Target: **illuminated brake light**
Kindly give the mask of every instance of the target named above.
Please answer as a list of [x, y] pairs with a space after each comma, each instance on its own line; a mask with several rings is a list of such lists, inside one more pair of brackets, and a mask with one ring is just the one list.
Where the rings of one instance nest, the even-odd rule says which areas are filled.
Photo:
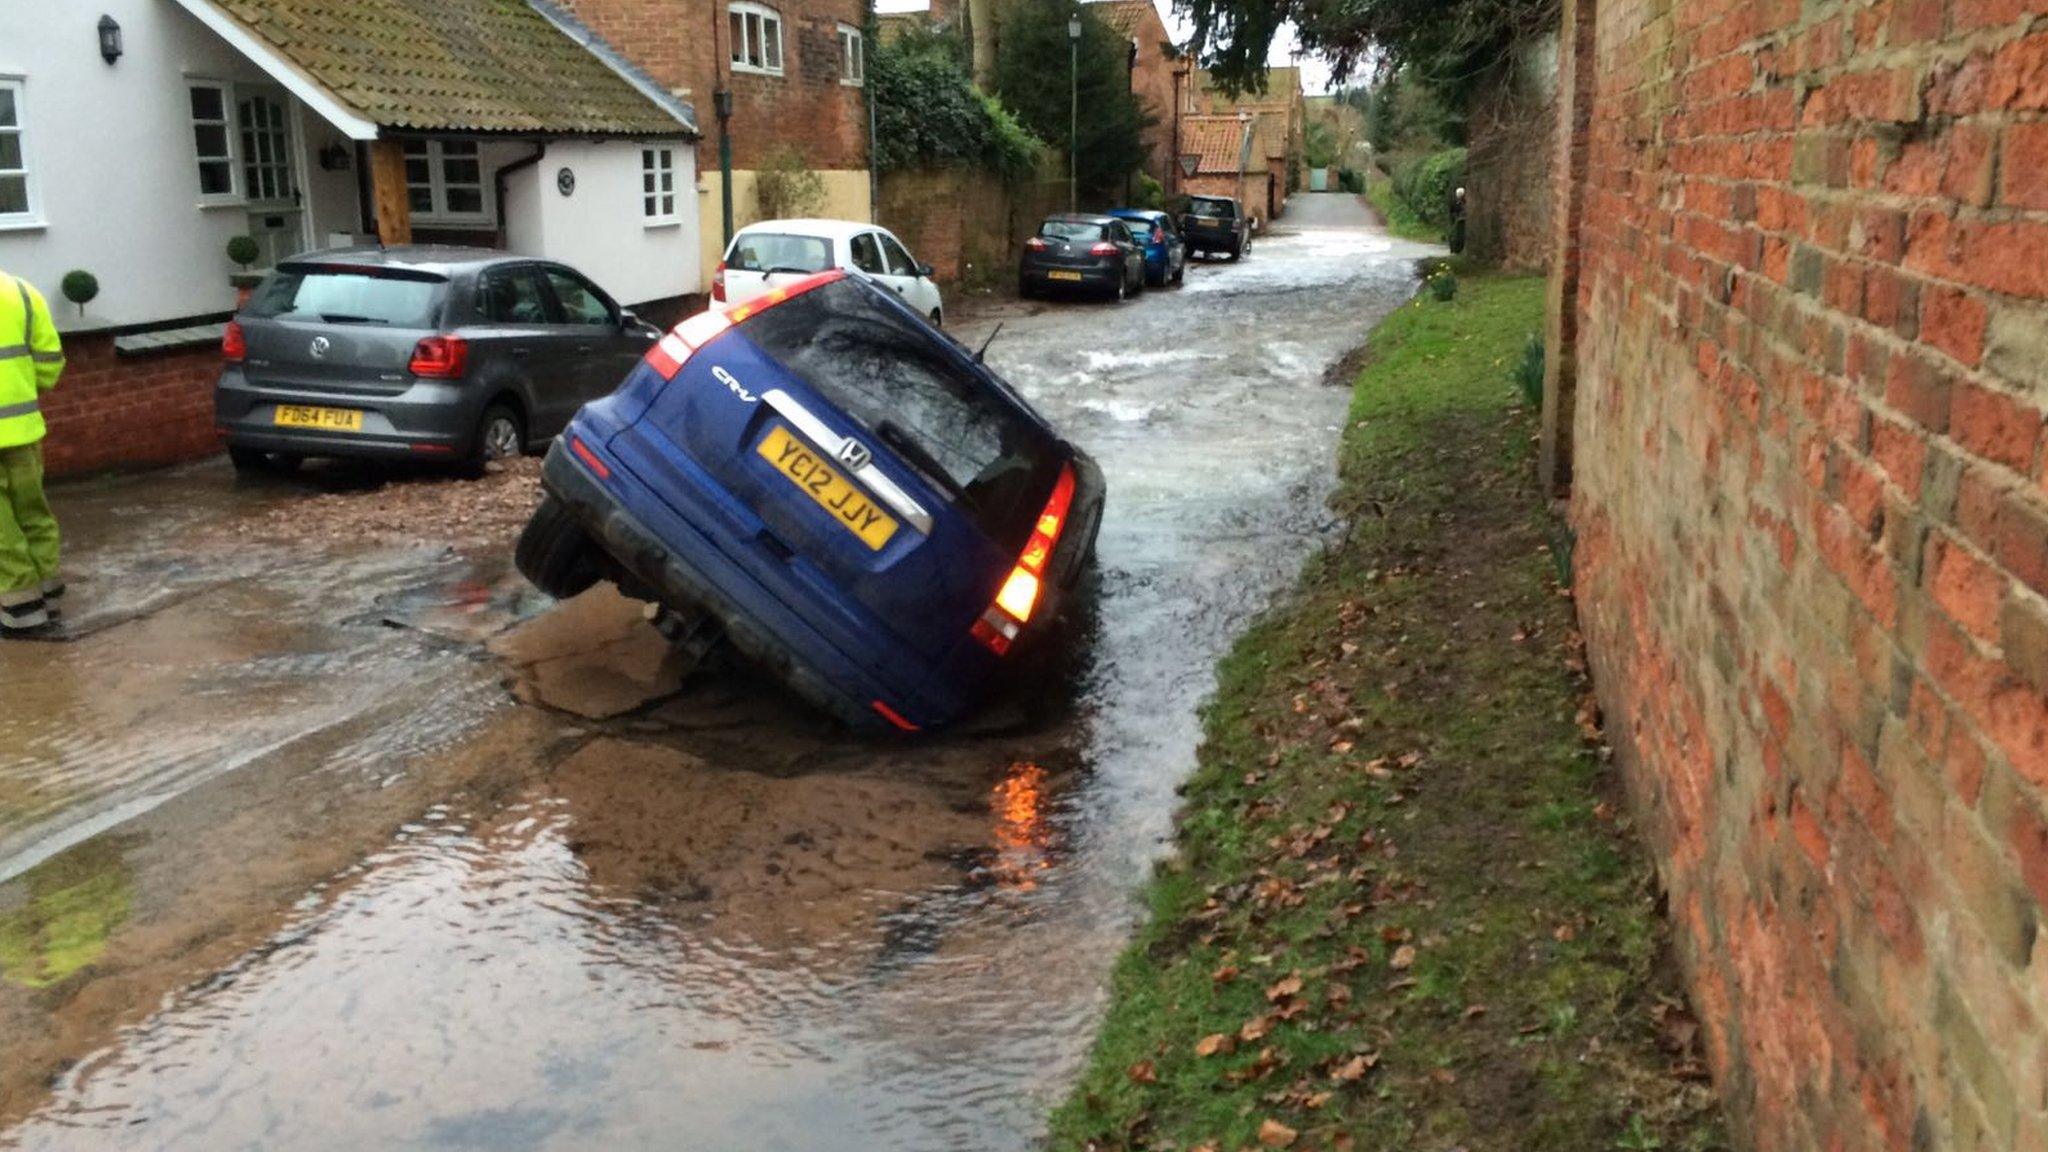
[[989, 608], [972, 626], [970, 634], [996, 654], [1005, 655], [1037, 607], [1046, 571], [1064, 528], [1076, 486], [1076, 477], [1071, 464], [1063, 466], [1053, 491], [1036, 522], [1027, 543]]

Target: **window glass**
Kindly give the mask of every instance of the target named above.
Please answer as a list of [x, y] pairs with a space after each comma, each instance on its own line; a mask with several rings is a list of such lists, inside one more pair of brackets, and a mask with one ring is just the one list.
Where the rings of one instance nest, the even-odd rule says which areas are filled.
[[843, 25], [838, 29], [842, 56], [841, 65], [841, 77], [844, 82], [857, 85], [863, 83], [865, 62], [862, 33], [857, 29]]
[[912, 277], [917, 275], [915, 263], [908, 254], [894, 238], [887, 235], [878, 235], [881, 244], [889, 275]]
[[546, 268], [544, 273], [567, 324], [602, 326], [613, 324], [614, 318], [611, 309], [592, 287], [579, 277], [562, 269]]
[[424, 141], [406, 141], [403, 146], [405, 175], [410, 209], [415, 213], [431, 214], [435, 208], [433, 187], [432, 160], [428, 143]]
[[292, 179], [287, 114], [283, 101], [260, 95], [251, 95], [239, 99], [237, 107], [240, 135], [244, 195], [254, 203], [278, 203], [293, 200], [297, 192]]
[[399, 276], [356, 270], [289, 264], [266, 278], [255, 292], [244, 312], [251, 317], [313, 319], [334, 323], [358, 323], [413, 328], [433, 328], [446, 281], [440, 277]]
[[25, 128], [19, 83], [0, 81], [0, 216], [25, 215], [30, 211], [28, 175], [26, 165], [24, 137]]
[[642, 183], [643, 217], [650, 221], [667, 221], [676, 218], [675, 174], [672, 148], [648, 148], [642, 150], [643, 179]]
[[770, 10], [748, 6], [734, 5], [729, 11], [728, 27], [731, 62], [739, 68], [776, 72], [783, 68], [781, 18]]
[[479, 145], [474, 141], [437, 141], [441, 154], [441, 181], [444, 197], [443, 210], [450, 215], [476, 216], [483, 213], [484, 203]]
[[1001, 391], [962, 363], [959, 351], [879, 299], [873, 285], [840, 279], [747, 318], [739, 331], [866, 429], [905, 464], [920, 471], [975, 519], [1001, 546], [1020, 547], [1047, 495], [1059, 465], [1049, 438]]
[[540, 284], [526, 268], [496, 269], [483, 275], [479, 283], [479, 310], [487, 321], [495, 323], [531, 325], [548, 323], [550, 318]]
[[1225, 218], [1234, 218], [1236, 214], [1236, 205], [1227, 198], [1203, 197], [1198, 196], [1191, 199], [1190, 212], [1195, 215], [1218, 216]]
[[200, 191], [203, 196], [232, 196], [235, 190], [228, 97], [222, 85], [196, 84], [188, 89]]
[[726, 261], [728, 268], [742, 271], [812, 273], [833, 267], [831, 244], [825, 238], [775, 233], [749, 232], [736, 237], [732, 250]]
[[1103, 226], [1095, 223], [1054, 220], [1048, 220], [1041, 224], [1040, 236], [1074, 242], [1094, 242], [1105, 238]]
[[855, 236], [850, 243], [852, 261], [856, 268], [867, 273], [878, 275], [885, 273], [886, 267], [876, 233], [863, 233]]

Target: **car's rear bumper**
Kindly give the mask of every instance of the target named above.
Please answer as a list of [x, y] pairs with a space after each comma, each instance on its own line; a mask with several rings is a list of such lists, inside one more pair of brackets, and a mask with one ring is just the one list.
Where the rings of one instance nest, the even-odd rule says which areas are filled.
[[[768, 668], [809, 703], [854, 728], [883, 732], [893, 728], [874, 707], [879, 700], [913, 725], [930, 726], [953, 718], [919, 713], [905, 703], [786, 608], [762, 612], [747, 604], [780, 603], [697, 529], [671, 516], [658, 533], [565, 448], [566, 436], [549, 451], [543, 466], [543, 488], [567, 506], [603, 551], [672, 606], [700, 607], [717, 619], [736, 648], [751, 660]], [[624, 465], [612, 463], [616, 480]]]
[[1227, 251], [1238, 243], [1238, 234], [1229, 229], [1186, 228], [1183, 233], [1184, 244], [1189, 251]]
[[[1025, 281], [1034, 286], [1052, 289], [1084, 289], [1114, 291], [1123, 275], [1123, 267], [1115, 265], [1092, 265], [1079, 268], [1065, 268], [1045, 266], [1025, 266], [1020, 271]], [[1070, 278], [1077, 275], [1079, 279]]]
[[[468, 450], [481, 414], [482, 391], [451, 382], [418, 381], [399, 394], [385, 395], [301, 389], [251, 383], [238, 367], [224, 369], [215, 389], [215, 427], [230, 447], [311, 456], [385, 458], [440, 458]], [[363, 413], [359, 432], [280, 426], [274, 421], [279, 405], [345, 409]]]

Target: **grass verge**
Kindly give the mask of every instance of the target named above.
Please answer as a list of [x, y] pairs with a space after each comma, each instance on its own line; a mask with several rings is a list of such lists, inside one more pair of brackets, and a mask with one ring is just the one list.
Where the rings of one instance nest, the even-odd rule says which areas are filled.
[[1056, 1149], [1232, 1149], [1703, 1150], [1727, 1147], [1667, 955], [1649, 867], [1623, 816], [1612, 768], [1601, 756], [1569, 601], [1557, 588], [1548, 517], [1532, 479], [1532, 420], [1509, 376], [1542, 312], [1542, 279], [1468, 275], [1455, 302], [1413, 301], [1374, 333], [1341, 449], [1339, 507], [1350, 523], [1345, 538], [1308, 566], [1296, 596], [1249, 631], [1223, 663], [1197, 771], [1186, 786], [1177, 857], [1161, 866], [1149, 890], [1150, 918], [1115, 970], [1111, 1010], [1081, 1083], [1051, 1121]]
[[1395, 193], [1392, 178], [1374, 168], [1368, 168], [1365, 174], [1365, 196], [1374, 209], [1380, 214], [1389, 232], [1401, 239], [1440, 244], [1446, 242], [1443, 230], [1425, 221], [1403, 200]]

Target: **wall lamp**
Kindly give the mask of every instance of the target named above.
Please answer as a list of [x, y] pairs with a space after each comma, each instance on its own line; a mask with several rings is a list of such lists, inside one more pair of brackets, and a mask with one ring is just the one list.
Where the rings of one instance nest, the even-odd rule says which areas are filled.
[[113, 65], [123, 53], [122, 32], [118, 23], [109, 15], [102, 15], [97, 26], [99, 49], [101, 55], [107, 64]]

